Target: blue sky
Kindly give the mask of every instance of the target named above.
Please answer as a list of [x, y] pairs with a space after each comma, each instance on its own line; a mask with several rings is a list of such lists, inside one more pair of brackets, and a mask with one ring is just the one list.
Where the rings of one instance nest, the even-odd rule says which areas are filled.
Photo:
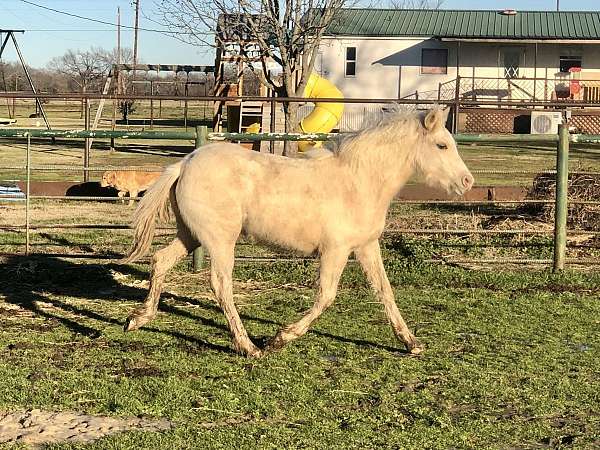
[[[24, 35], [17, 35], [22, 52], [28, 64], [34, 67], [44, 67], [52, 57], [61, 55], [68, 49], [88, 49], [92, 46], [109, 49], [116, 46], [116, 31], [114, 27], [66, 16], [38, 8], [19, 0], [0, 0], [2, 14], [0, 16], [0, 29], [27, 29]], [[140, 59], [147, 63], [196, 64], [213, 64], [212, 51], [185, 44], [162, 34], [142, 31], [139, 40], [139, 49]], [[108, 22], [115, 23], [117, 7], [121, 7], [121, 24], [133, 26], [134, 8], [129, 0], [30, 0], [34, 3], [55, 9]], [[479, 0], [446, 0], [442, 8], [449, 9], [488, 9], [555, 10], [557, 0], [487, 0], [483, 3]], [[561, 10], [600, 10], [599, 0], [561, 0]], [[139, 0], [143, 12], [139, 27], [159, 28], [143, 16], [152, 16], [152, 8], [155, 0]], [[123, 46], [133, 47], [133, 31], [123, 29], [121, 37]], [[16, 55], [10, 43], [3, 56], [3, 60], [16, 60]]]

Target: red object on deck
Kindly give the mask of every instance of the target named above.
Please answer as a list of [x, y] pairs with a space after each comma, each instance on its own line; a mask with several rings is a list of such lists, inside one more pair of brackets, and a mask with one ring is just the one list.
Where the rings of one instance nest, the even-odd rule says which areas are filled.
[[[579, 79], [571, 79], [570, 81], [570, 85], [569, 89], [570, 91], [570, 95], [578, 95], [581, 90], [581, 85]], [[581, 67], [571, 67], [569, 70], [570, 73], [577, 73], [582, 71]]]

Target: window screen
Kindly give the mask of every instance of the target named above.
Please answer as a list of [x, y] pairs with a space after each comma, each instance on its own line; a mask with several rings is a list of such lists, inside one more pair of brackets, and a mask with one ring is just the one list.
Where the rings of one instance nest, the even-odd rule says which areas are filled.
[[504, 71], [504, 78], [517, 78], [520, 76], [519, 71], [520, 71], [521, 51], [520, 49], [503, 49]]

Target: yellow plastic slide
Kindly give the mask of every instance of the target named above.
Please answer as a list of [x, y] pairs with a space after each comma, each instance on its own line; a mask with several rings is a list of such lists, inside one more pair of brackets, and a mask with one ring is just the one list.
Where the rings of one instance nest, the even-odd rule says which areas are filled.
[[[301, 121], [300, 126], [303, 133], [328, 133], [335, 127], [341, 118], [344, 108], [344, 103], [329, 103], [316, 101], [312, 112]], [[310, 76], [304, 91], [304, 97], [313, 99], [324, 98], [344, 98], [342, 93], [334, 84], [318, 75], [313, 72]], [[304, 151], [311, 146], [316, 147], [320, 146], [322, 142], [301, 141], [298, 146], [298, 151]]]

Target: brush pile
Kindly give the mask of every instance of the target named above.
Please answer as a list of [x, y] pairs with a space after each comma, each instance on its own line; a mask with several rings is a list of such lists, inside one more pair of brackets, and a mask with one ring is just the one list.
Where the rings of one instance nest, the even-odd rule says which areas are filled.
[[[600, 202], [600, 174], [593, 174], [586, 171], [578, 171], [569, 175], [568, 188], [569, 205], [568, 210], [568, 224], [570, 228], [589, 231], [600, 231], [600, 204], [589, 204], [573, 203], [578, 201]], [[541, 173], [535, 176], [532, 187], [528, 193], [527, 199], [538, 200], [555, 200], [556, 179], [554, 174]], [[541, 219], [547, 221], [554, 221], [554, 203], [528, 205], [529, 212], [536, 215]]]

